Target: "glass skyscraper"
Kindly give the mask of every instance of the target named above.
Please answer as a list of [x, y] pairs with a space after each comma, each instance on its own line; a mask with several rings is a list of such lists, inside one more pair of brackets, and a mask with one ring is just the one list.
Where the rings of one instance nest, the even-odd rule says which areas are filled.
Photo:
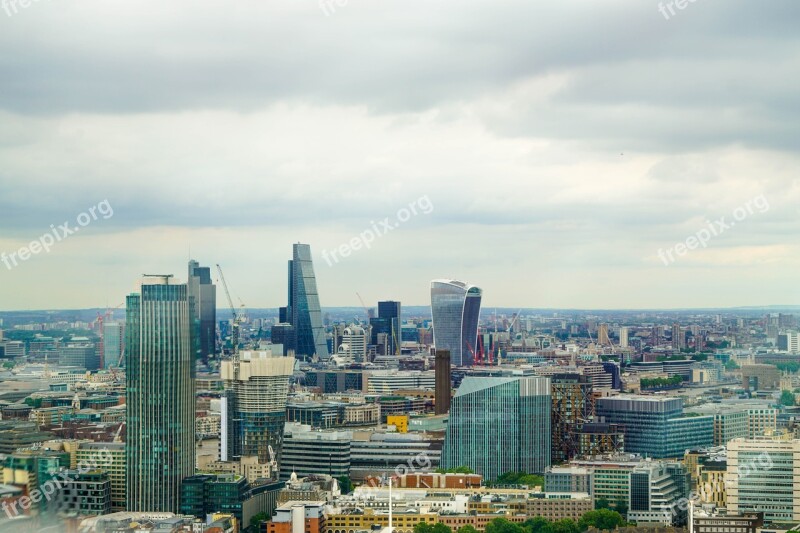
[[494, 480], [504, 473], [511, 472], [543, 473], [550, 464], [551, 456], [551, 406], [550, 379], [545, 377], [481, 377], [467, 376], [463, 380], [452, 401], [441, 463], [442, 468], [468, 467], [488, 480]]
[[183, 479], [194, 474], [195, 462], [195, 361], [193, 352], [191, 327], [194, 303], [185, 284], [175, 284], [170, 276], [146, 276], [142, 281], [140, 293], [127, 296], [126, 321], [126, 364], [127, 368], [126, 403], [127, 436], [126, 443], [127, 483], [127, 511], [157, 511], [178, 513], [179, 508], [180, 486]]
[[320, 303], [309, 245], [297, 243], [293, 245], [293, 259], [289, 261], [289, 303], [285, 314], [294, 329], [294, 341], [290, 348], [294, 349], [297, 356], [311, 357], [316, 355], [321, 359], [329, 359], [329, 354], [322, 319]]
[[200, 267], [196, 261], [190, 260], [188, 266], [188, 287], [189, 295], [194, 298], [195, 308], [192, 327], [196, 330], [193, 335], [196, 359], [207, 363], [209, 358], [216, 352], [216, 288], [211, 280], [210, 267]]
[[119, 322], [105, 322], [103, 326], [103, 367], [106, 368], [114, 367], [115, 368], [119, 367], [120, 359], [124, 342], [124, 324]]
[[437, 350], [449, 350], [451, 354], [451, 363], [456, 366], [473, 366], [475, 359], [475, 351], [477, 347], [477, 334], [482, 294], [482, 290], [478, 287], [454, 280], [433, 280], [431, 284], [431, 303], [433, 326], [434, 344]]
[[713, 446], [713, 416], [685, 417], [683, 413], [683, 400], [678, 398], [627, 395], [618, 397], [598, 398], [596, 406], [596, 416], [605, 417], [606, 422], [624, 426], [625, 451], [653, 458], [670, 458], [683, 457], [685, 450]]

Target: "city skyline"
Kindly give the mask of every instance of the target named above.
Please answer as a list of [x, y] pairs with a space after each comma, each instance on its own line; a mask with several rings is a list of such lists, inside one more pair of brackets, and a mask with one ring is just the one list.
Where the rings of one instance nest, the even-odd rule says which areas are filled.
[[[220, 262], [239, 296], [251, 307], [279, 306], [286, 248], [297, 240], [312, 245], [323, 302], [358, 306], [357, 292], [370, 302], [390, 297], [410, 304], [426, 302], [426, 280], [440, 278], [471, 279], [487, 291], [485, 304], [558, 308], [661, 308], [788, 304], [799, 300], [789, 287], [800, 264], [800, 247], [792, 237], [800, 233], [798, 159], [796, 48], [800, 39], [786, 23], [800, 15], [798, 4], [779, 0], [769, 10], [742, 1], [699, 3], [666, 21], [655, 4], [570, 2], [552, 5], [517, 1], [465, 9], [457, 2], [364, 5], [354, 1], [325, 17], [316, 2], [252, 6], [247, 18], [206, 0], [157, 10], [135, 5], [120, 7], [123, 16], [109, 16], [107, 4], [93, 0], [80, 7], [39, 3], [3, 19], [0, 46], [21, 51], [0, 68], [0, 115], [6, 134], [0, 142], [0, 254], [0, 308], [13, 309], [115, 306], [130, 289], [130, 279], [193, 259], [209, 266]], [[179, 57], [143, 55], [142, 41], [180, 50]], [[391, 42], [377, 47], [362, 46], [382, 26]], [[119, 44], [112, 59], [101, 42], [110, 32]], [[105, 202], [112, 208], [95, 218], [78, 217]], [[208, 55], [208, 38], [233, 44]], [[119, 74], [99, 79], [94, 65]], [[437, 43], [437, 54], [422, 53], [425, 43]], [[480, 44], [465, 37], [480, 26]], [[50, 251], [29, 245], [40, 237]], [[78, 232], [58, 230], [66, 220]], [[739, 50], [740, 38], [753, 45]]]

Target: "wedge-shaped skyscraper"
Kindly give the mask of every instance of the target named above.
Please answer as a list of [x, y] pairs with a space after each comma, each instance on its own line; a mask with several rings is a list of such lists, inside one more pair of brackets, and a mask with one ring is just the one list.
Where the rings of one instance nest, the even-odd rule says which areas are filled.
[[480, 288], [460, 281], [443, 279], [431, 281], [431, 303], [433, 323], [434, 344], [437, 350], [450, 350], [452, 364], [456, 366], [473, 366], [475, 359], [475, 353], [477, 342], [477, 334], [482, 292]]
[[321, 308], [309, 245], [297, 243], [293, 245], [293, 259], [289, 261], [289, 301], [285, 314], [293, 328], [293, 337], [290, 341], [290, 348], [294, 349], [298, 357], [311, 357], [315, 355], [324, 360], [329, 358], [325, 332], [322, 322]]

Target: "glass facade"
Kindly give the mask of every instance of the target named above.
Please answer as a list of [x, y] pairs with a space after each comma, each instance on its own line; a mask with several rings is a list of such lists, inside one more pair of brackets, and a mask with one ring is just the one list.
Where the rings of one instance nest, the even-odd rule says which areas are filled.
[[211, 280], [210, 267], [200, 267], [196, 261], [190, 261], [188, 265], [188, 290], [195, 303], [192, 325], [193, 329], [193, 348], [197, 359], [206, 363], [210, 357], [216, 352], [216, 289]]
[[329, 355], [324, 328], [322, 322], [322, 315], [311, 255], [310, 246], [298, 243], [293, 245], [293, 260], [289, 262], [289, 305], [286, 313], [291, 316], [291, 323], [294, 327], [294, 348], [297, 356], [311, 357], [316, 355], [321, 359], [328, 359]]
[[195, 438], [194, 355], [191, 348], [190, 324], [194, 309], [185, 284], [171, 284], [170, 276], [154, 276], [143, 279], [141, 293], [127, 296], [126, 325], [127, 396], [126, 405], [127, 435], [126, 443], [127, 481], [127, 507], [129, 511], [151, 511], [178, 512], [180, 485], [183, 478], [194, 474], [195, 460]]
[[469, 467], [489, 480], [497, 479], [501, 474], [509, 472], [543, 473], [550, 464], [551, 454], [550, 379], [542, 377], [505, 378], [488, 378], [467, 376], [463, 381], [452, 401], [441, 464], [442, 468]]
[[434, 344], [437, 350], [450, 350], [452, 364], [456, 366], [473, 366], [475, 358], [474, 354], [477, 346], [477, 333], [482, 293], [481, 289], [456, 280], [434, 280], [431, 284], [431, 302], [433, 325]]
[[685, 450], [704, 447], [713, 445], [713, 416], [683, 417], [683, 401], [678, 398], [636, 397], [613, 397], [597, 399], [596, 415], [605, 418], [606, 422], [624, 426], [625, 451], [653, 458], [666, 458], [683, 457]]

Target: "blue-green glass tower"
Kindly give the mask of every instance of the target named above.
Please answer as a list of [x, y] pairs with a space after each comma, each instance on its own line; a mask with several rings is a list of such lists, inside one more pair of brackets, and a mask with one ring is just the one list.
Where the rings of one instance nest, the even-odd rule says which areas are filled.
[[289, 263], [289, 303], [287, 309], [287, 317], [294, 328], [294, 341], [293, 346], [297, 356], [311, 357], [315, 355], [324, 360], [329, 358], [325, 332], [322, 322], [322, 317], [320, 303], [309, 245], [297, 243], [293, 245], [293, 258]]
[[175, 284], [170, 276], [146, 276], [142, 282], [140, 293], [128, 295], [126, 308], [127, 416], [126, 461], [127, 465], [127, 506], [129, 511], [157, 511], [178, 513], [182, 479], [195, 474], [195, 424], [194, 376], [195, 362], [192, 347], [191, 325], [194, 309], [186, 284]]
[[511, 472], [543, 473], [551, 461], [551, 408], [550, 379], [543, 377], [480, 377], [468, 376], [463, 380], [452, 401], [445, 442], [440, 463], [443, 468], [467, 466], [488, 480], [494, 480], [504, 473]]

